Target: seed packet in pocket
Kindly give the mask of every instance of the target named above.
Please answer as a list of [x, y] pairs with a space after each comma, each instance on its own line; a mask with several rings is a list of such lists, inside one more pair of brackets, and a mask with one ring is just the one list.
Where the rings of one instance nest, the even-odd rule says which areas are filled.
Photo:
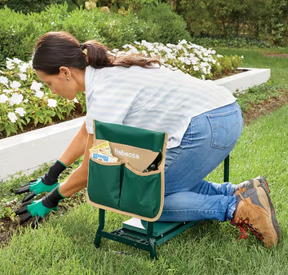
[[118, 160], [118, 158], [111, 156], [110, 156], [103, 154], [92, 152], [91, 153], [91, 157], [97, 160], [99, 160], [105, 162], [117, 162]]
[[104, 142], [100, 144], [89, 149], [89, 152], [92, 153], [92, 152], [102, 154], [109, 156], [113, 156], [110, 148], [109, 143], [107, 140], [106, 142]]

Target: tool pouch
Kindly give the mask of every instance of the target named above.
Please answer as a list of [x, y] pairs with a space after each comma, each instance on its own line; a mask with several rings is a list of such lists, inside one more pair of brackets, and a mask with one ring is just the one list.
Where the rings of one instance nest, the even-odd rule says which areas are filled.
[[[135, 217], [148, 221], [156, 221], [160, 216], [162, 212], [164, 200], [164, 172], [167, 138], [167, 134], [128, 126], [102, 122], [94, 120], [94, 146], [98, 145], [108, 140], [113, 155], [118, 158], [118, 162], [109, 163], [97, 160], [90, 156], [87, 195], [88, 203], [99, 208]], [[159, 151], [162, 156], [162, 160], [157, 170], [146, 172], [148, 167], [159, 158]]]

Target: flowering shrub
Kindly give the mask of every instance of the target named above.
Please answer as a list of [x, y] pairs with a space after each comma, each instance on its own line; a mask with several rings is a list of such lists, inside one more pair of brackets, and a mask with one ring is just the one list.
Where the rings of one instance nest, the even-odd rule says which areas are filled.
[[[35, 73], [31, 66], [31, 63], [25, 63], [17, 58], [11, 59], [7, 58], [6, 64], [6, 68], [0, 71], [0, 138], [19, 132], [19, 128], [23, 132], [23, 126], [33, 128], [39, 123], [42, 125], [52, 124], [54, 119], [65, 120], [69, 115], [77, 106], [81, 107], [82, 112], [86, 112], [85, 97], [85, 93], [78, 93], [77, 98], [72, 101], [65, 99], [51, 93], [48, 86], [38, 81]], [[211, 49], [206, 49], [202, 47], [183, 40], [177, 45], [172, 44], [150, 43], [143, 40], [142, 42], [136, 42], [132, 45], [128, 44], [123, 46], [123, 50], [114, 49], [111, 52], [118, 56], [124, 54], [139, 53], [148, 57], [159, 57], [162, 64], [172, 70], [178, 69], [195, 77], [203, 79], [213, 79], [225, 73], [231, 72], [241, 65], [241, 57], [237, 56], [227, 56], [217, 55], [215, 51]]]
[[51, 93], [48, 86], [40, 82], [36, 81], [37, 77], [31, 66], [31, 63], [25, 63], [17, 58], [11, 59], [7, 58], [5, 70], [0, 71], [0, 138], [4, 136], [4, 131], [8, 137], [12, 133], [17, 133], [19, 128], [23, 131], [23, 125], [34, 127], [39, 123], [44, 124], [42, 125], [52, 124], [52, 118], [56, 117], [60, 120], [63, 120], [70, 115], [71, 111], [75, 109], [75, 102], [80, 104], [84, 112], [85, 110], [85, 95], [80, 93], [77, 96], [78, 100], [69, 101]]
[[111, 51], [117, 55], [120, 55], [132, 53], [137, 54], [142, 54], [148, 57], [159, 57], [161, 62], [164, 66], [174, 70], [178, 69], [193, 76], [204, 80], [217, 78], [222, 75], [236, 70], [241, 64], [241, 59], [244, 57], [236, 56], [223, 56], [218, 54], [212, 49], [206, 49], [201, 46], [193, 44], [184, 40], [180, 41], [177, 45], [173, 44], [149, 43], [144, 40], [140, 43], [136, 42], [132, 45], [128, 44], [123, 46], [124, 51], [119, 51], [117, 48]]

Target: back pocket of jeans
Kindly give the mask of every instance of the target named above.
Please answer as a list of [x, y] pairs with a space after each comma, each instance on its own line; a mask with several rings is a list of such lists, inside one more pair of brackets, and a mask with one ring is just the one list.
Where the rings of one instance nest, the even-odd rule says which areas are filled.
[[243, 125], [241, 112], [236, 109], [232, 111], [219, 114], [208, 114], [207, 116], [211, 126], [212, 131], [212, 135], [211, 146], [215, 148], [222, 149], [227, 149], [233, 145], [237, 141], [241, 134]]

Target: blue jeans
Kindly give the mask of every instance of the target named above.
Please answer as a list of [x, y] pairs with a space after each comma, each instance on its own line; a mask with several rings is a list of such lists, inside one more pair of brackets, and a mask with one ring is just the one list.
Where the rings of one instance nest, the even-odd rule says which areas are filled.
[[236, 186], [229, 182], [222, 184], [214, 183], [203, 180], [206, 176], [220, 164], [229, 154], [237, 142], [241, 134], [243, 127], [243, 119], [241, 110], [238, 104], [235, 103], [204, 113], [192, 118], [190, 123], [182, 139], [180, 146], [167, 150], [165, 164], [165, 195], [163, 211], [159, 221], [172, 221], [176, 222], [189, 221], [201, 221], [210, 219], [224, 221], [231, 219], [236, 208], [236, 197], [234, 193]]

